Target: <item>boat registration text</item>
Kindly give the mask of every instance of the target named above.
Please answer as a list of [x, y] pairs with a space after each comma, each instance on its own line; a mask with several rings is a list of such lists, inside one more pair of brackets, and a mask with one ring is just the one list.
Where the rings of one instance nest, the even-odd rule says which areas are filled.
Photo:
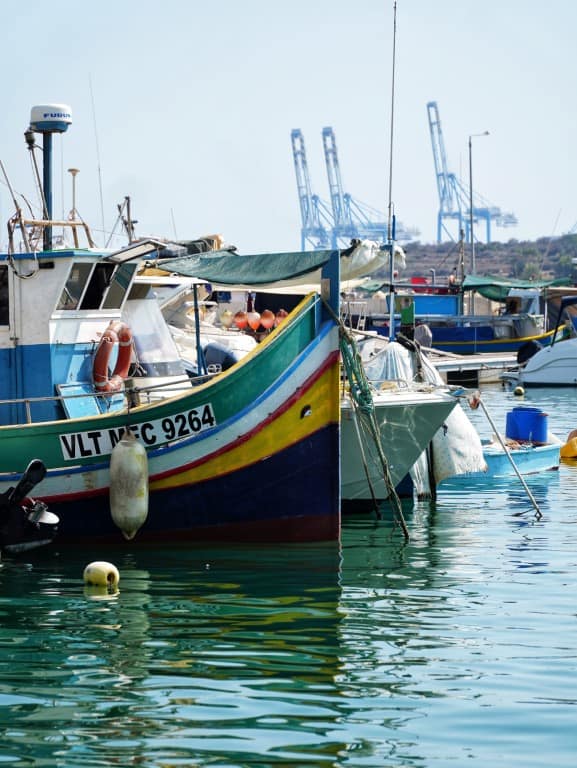
[[[127, 425], [128, 429], [147, 447], [157, 446], [190, 437], [215, 426], [216, 422], [211, 404], [206, 404], [196, 409], [181, 413], [174, 414], [160, 419]], [[121, 440], [124, 433], [125, 426], [106, 429], [98, 429], [82, 432], [63, 434], [59, 436], [63, 456], [65, 460], [77, 460], [83, 458], [102, 456], [110, 454], [115, 445]]]

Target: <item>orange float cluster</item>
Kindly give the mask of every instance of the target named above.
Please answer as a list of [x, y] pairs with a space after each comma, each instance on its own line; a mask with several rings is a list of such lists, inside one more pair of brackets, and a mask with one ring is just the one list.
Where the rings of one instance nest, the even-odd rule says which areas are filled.
[[221, 315], [221, 323], [226, 327], [231, 327], [233, 323], [240, 330], [244, 330], [248, 327], [255, 332], [261, 327], [266, 330], [270, 330], [271, 328], [275, 327], [287, 317], [288, 313], [284, 309], [280, 309], [275, 315], [271, 310], [266, 309], [261, 313], [254, 311], [248, 312], [240, 310], [233, 315], [225, 318], [226, 312]]

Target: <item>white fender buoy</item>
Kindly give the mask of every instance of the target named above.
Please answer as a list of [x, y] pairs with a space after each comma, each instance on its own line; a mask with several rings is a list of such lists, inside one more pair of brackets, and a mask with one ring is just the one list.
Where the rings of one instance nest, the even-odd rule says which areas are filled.
[[523, 387], [521, 386], [517, 386], [516, 388], [515, 386], [514, 393], [512, 393], [516, 396], [524, 396], [525, 392]]
[[86, 585], [92, 587], [99, 587], [116, 588], [119, 582], [119, 571], [113, 564], [103, 561], [94, 561], [86, 566], [83, 574], [83, 578]]
[[126, 429], [121, 439], [112, 450], [110, 464], [110, 487], [109, 492], [111, 513], [114, 523], [119, 527], [126, 539], [131, 540], [146, 520], [148, 512], [148, 472], [146, 451], [143, 445], [137, 441], [131, 431]]

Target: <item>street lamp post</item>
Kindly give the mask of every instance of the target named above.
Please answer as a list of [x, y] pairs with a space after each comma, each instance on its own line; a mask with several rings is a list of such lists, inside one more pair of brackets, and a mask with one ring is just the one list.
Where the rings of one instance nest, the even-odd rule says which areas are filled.
[[[474, 234], [474, 219], [473, 196], [472, 152], [472, 139], [476, 137], [485, 136], [489, 135], [489, 131], [483, 131], [485, 132], [469, 135], [468, 139], [469, 161], [469, 229], [471, 256], [471, 274], [475, 275], [476, 271], [475, 251]], [[471, 308], [473, 314], [474, 312], [474, 292], [471, 296]]]

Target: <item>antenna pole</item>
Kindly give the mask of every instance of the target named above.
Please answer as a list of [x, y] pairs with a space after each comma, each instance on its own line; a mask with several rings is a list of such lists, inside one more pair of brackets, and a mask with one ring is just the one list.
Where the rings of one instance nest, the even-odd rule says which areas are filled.
[[394, 22], [393, 27], [393, 50], [392, 73], [391, 100], [390, 140], [389, 155], [389, 171], [388, 204], [387, 238], [388, 244], [390, 265], [389, 288], [389, 340], [393, 340], [395, 335], [394, 326], [395, 304], [394, 267], [395, 241], [392, 195], [392, 175], [393, 153], [394, 119], [395, 75], [396, 45], [396, 9], [397, 5], [396, 0], [394, 0], [393, 7]]
[[394, 16], [393, 29], [393, 44], [392, 75], [391, 98], [391, 111], [390, 134], [389, 161], [389, 175], [388, 198], [388, 211], [387, 234], [387, 238], [390, 242], [392, 235], [392, 171], [393, 151], [394, 129], [394, 110], [395, 88], [395, 73], [396, 51], [396, 11], [397, 5], [396, 0], [394, 0], [393, 9]]
[[100, 204], [101, 207], [102, 237], [105, 238], [105, 230], [104, 209], [102, 185], [102, 178], [100, 156], [98, 137], [97, 131], [95, 107], [91, 76], [89, 76], [89, 81], [93, 118], [96, 148], [98, 172]]

